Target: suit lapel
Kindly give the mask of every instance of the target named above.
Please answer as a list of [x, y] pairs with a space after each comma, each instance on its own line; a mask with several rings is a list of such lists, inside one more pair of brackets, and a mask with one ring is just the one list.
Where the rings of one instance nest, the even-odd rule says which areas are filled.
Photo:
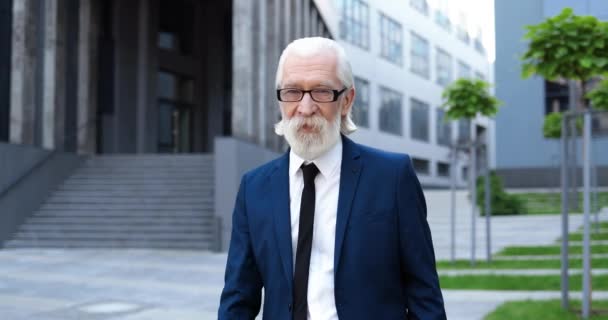
[[343, 151], [340, 178], [339, 197], [336, 224], [336, 233], [334, 259], [334, 274], [338, 270], [344, 238], [350, 215], [353, 199], [356, 192], [360, 175], [362, 169], [362, 165], [358, 148], [356, 144], [346, 137], [342, 136], [343, 146]]
[[293, 262], [290, 209], [289, 198], [289, 153], [286, 153], [278, 162], [274, 172], [270, 177], [271, 189], [270, 195], [274, 205], [274, 223], [276, 239], [283, 268], [290, 292], [293, 291], [292, 287], [293, 275], [292, 277]]

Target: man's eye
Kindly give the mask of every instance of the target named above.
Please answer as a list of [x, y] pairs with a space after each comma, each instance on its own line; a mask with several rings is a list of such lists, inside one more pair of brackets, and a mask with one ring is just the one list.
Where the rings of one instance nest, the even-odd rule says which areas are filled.
[[313, 94], [317, 95], [318, 96], [329, 96], [333, 95], [333, 92], [331, 90], [323, 89], [316, 89], [318, 90], [313, 90]]

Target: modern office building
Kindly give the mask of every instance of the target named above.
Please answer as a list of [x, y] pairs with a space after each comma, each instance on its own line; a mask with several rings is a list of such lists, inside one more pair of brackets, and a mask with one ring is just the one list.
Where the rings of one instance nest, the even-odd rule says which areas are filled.
[[[477, 77], [493, 83], [491, 63], [483, 38], [481, 21], [473, 21], [474, 15], [462, 6], [463, 1], [427, 0], [388, 1], [376, 0], [326, 0], [318, 1], [321, 11], [329, 25], [346, 49], [352, 62], [358, 96], [354, 108], [354, 118], [359, 130], [352, 135], [356, 141], [391, 151], [409, 153], [412, 157], [414, 166], [424, 187], [446, 187], [450, 185], [451, 162], [449, 145], [454, 141], [470, 139], [475, 129], [479, 136], [489, 134], [490, 148], [490, 164], [494, 165], [494, 124], [491, 119], [479, 117], [473, 121], [474, 127], [467, 120], [456, 123], [444, 122], [444, 113], [441, 107], [443, 89], [454, 80], [461, 77]], [[462, 157], [456, 167], [459, 186], [465, 185], [468, 178], [466, 158]]]
[[[543, 138], [542, 129], [544, 118], [549, 112], [569, 110], [571, 100], [575, 102], [580, 92], [575, 86], [570, 86], [564, 82], [550, 82], [538, 77], [522, 80], [521, 75], [521, 63], [520, 58], [526, 50], [526, 43], [523, 39], [526, 25], [538, 24], [548, 17], [557, 15], [566, 7], [572, 7], [575, 13], [581, 15], [592, 15], [601, 20], [608, 20], [608, 2], [601, 0], [529, 0], [509, 1], [495, 0], [496, 18], [496, 57], [495, 68], [496, 96], [505, 103], [496, 118], [496, 164], [498, 172], [504, 179], [506, 185], [513, 187], [549, 187], [554, 188], [560, 185], [559, 167], [561, 162], [559, 140]], [[604, 138], [597, 138], [593, 144], [593, 161], [598, 170], [593, 172], [600, 185], [608, 185], [608, 141]]]

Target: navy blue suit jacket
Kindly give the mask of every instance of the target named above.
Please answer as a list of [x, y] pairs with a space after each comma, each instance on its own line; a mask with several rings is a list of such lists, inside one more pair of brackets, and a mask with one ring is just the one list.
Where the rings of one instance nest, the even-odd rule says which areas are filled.
[[[348, 320], [365, 319], [422, 319], [427, 320], [446, 319], [441, 291], [439, 285], [430, 230], [426, 218], [426, 206], [421, 187], [407, 155], [384, 152], [357, 144], [343, 136], [343, 149], [336, 228], [334, 267], [335, 302], [339, 318]], [[223, 320], [254, 319], [260, 310], [262, 289], [264, 289], [264, 303], [263, 318], [271, 320], [292, 320], [293, 286], [293, 273], [289, 194], [289, 153], [281, 157], [247, 173], [242, 178], [233, 215], [232, 233], [225, 275], [225, 284], [221, 297], [218, 317]]]

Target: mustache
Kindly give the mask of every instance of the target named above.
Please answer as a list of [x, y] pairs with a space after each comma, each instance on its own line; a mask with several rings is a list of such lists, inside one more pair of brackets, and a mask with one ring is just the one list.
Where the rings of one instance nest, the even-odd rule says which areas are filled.
[[325, 128], [327, 124], [327, 120], [320, 115], [316, 115], [309, 117], [303, 117], [297, 116], [286, 120], [288, 126], [292, 129], [298, 130], [305, 126], [312, 129], [317, 130], [321, 130]]

